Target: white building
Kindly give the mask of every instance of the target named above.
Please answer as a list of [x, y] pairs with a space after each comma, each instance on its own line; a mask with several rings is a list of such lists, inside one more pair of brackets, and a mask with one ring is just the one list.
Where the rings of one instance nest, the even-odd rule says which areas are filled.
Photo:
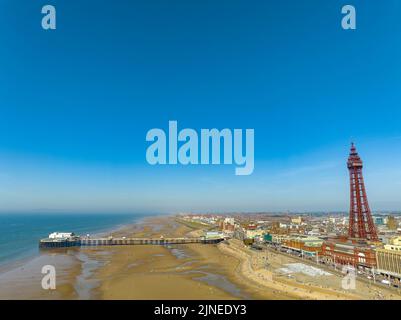
[[57, 232], [56, 232], [49, 234], [49, 239], [60, 239], [71, 238], [75, 236], [74, 233]]
[[234, 225], [235, 223], [235, 221], [233, 217], [227, 217], [224, 219], [224, 223], [226, 224], [229, 224]]

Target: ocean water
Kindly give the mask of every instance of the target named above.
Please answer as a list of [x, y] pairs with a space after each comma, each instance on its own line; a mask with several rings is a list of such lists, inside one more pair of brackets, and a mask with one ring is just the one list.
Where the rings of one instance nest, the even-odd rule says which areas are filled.
[[53, 232], [73, 232], [78, 235], [95, 234], [117, 229], [123, 225], [137, 222], [145, 217], [145, 215], [137, 214], [133, 215], [123, 214], [62, 214], [56, 213], [52, 214], [0, 214], [0, 266], [37, 255], [39, 253], [38, 244], [39, 240], [46, 237]]

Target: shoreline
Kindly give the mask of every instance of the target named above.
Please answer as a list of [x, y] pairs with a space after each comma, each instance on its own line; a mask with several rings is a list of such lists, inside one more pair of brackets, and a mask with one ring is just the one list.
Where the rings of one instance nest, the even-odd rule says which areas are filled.
[[[0, 265], [0, 300], [19, 299], [39, 299], [45, 298], [55, 299], [80, 299], [79, 289], [76, 289], [78, 280], [84, 270], [83, 266], [84, 262], [79, 259], [83, 253], [79, 248], [60, 248], [62, 249], [48, 250], [32, 249], [33, 252], [27, 253], [22, 257], [18, 257], [8, 261], [3, 261]], [[44, 275], [41, 274], [41, 267], [52, 262], [55, 264], [56, 268], [61, 270], [61, 289], [57, 288], [56, 293], [48, 294], [44, 294], [46, 291], [41, 288], [41, 280]], [[96, 236], [107, 235], [120, 232], [125, 229], [140, 225], [146, 222], [147, 219], [162, 216], [159, 214], [154, 216], [148, 216], [142, 215], [135, 221], [135, 215], [132, 215], [132, 221], [125, 223], [119, 223], [114, 226], [104, 228], [94, 231], [91, 235]], [[16, 288], [28, 289], [29, 293], [22, 296], [17, 292]], [[26, 272], [32, 273], [31, 281], [26, 281]], [[65, 281], [71, 289], [65, 290], [66, 285]], [[53, 256], [60, 258], [55, 262]], [[27, 282], [25, 286], [21, 282]], [[35, 278], [36, 283], [33, 282]]]
[[[308, 264], [272, 251], [259, 252], [251, 249], [238, 240], [231, 239], [218, 244], [135, 245], [129, 246], [107, 246], [58, 249], [46, 251], [38, 257], [36, 263], [29, 262], [16, 273], [9, 273], [17, 279], [18, 286], [13, 285], [12, 290], [6, 294], [1, 281], [4, 274], [0, 274], [0, 299], [94, 299], [185, 300], [209, 300], [250, 299], [273, 300], [310, 299], [314, 300], [375, 299], [401, 299], [397, 293], [367, 285], [357, 280], [358, 291], [344, 291], [341, 287], [341, 275], [332, 274], [313, 276], [300, 273], [284, 274], [281, 270], [292, 264]], [[121, 225], [102, 234], [117, 237], [184, 237], [197, 237], [209, 227], [202, 225], [187, 225], [171, 214], [143, 217], [132, 223]], [[41, 289], [40, 284], [41, 275], [38, 267], [42, 263], [48, 263], [57, 265], [57, 291], [48, 291]], [[25, 283], [21, 283], [26, 272], [31, 272], [34, 268], [36, 273]], [[19, 292], [24, 292], [24, 296], [20, 296]]]
[[[41, 238], [38, 238], [33, 241], [36, 241], [35, 246], [27, 248], [22, 252], [11, 258], [0, 260], [0, 274], [9, 271], [18, 267], [22, 265], [39, 256], [41, 252], [37, 244]], [[156, 217], [163, 216], [163, 214], [148, 215], [142, 214], [127, 214], [122, 215], [124, 216], [132, 218], [132, 221], [119, 222], [119, 223], [110, 226], [94, 227], [93, 231], [89, 232], [91, 236], [104, 236], [117, 231], [131, 225], [137, 224], [141, 223], [150, 217]], [[76, 230], [53, 230], [50, 232], [60, 231], [69, 232], [73, 232], [77, 233]], [[78, 232], [80, 236], [86, 235], [86, 232]], [[36, 215], [40, 216], [47, 215], [47, 214], [39, 213]], [[49, 234], [43, 234], [43, 237], [47, 236]], [[112, 214], [103, 214], [106, 215], [112, 216]], [[28, 215], [33, 217], [33, 213]], [[169, 214], [165, 214], [164, 216], [171, 215]]]
[[[12, 270], [22, 266], [32, 260], [40, 256], [41, 252], [40, 248], [32, 248], [14, 258], [2, 261], [0, 261], [0, 275], [4, 273]], [[116, 225], [111, 227], [103, 228], [100, 230], [96, 230], [91, 233], [91, 236], [105, 236], [117, 232], [121, 229], [127, 228], [132, 225], [143, 223], [147, 219], [153, 217], [158, 217], [164, 215], [156, 215], [154, 216], [141, 216], [137, 221], [133, 221], [128, 223], [120, 223]], [[38, 242], [41, 239], [37, 239]]]

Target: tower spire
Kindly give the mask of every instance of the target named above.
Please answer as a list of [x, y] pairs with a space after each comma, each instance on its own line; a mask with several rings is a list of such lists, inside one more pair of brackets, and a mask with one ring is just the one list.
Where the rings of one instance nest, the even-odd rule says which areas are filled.
[[377, 232], [374, 224], [369, 206], [362, 172], [363, 162], [358, 154], [354, 143], [352, 142], [349, 156], [347, 164], [350, 176], [350, 206], [349, 229], [349, 237], [367, 240], [376, 241], [378, 240]]

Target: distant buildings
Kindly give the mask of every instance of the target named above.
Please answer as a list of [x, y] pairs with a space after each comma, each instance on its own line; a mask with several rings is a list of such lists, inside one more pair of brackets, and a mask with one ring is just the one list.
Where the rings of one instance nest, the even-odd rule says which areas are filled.
[[303, 221], [303, 220], [301, 216], [297, 216], [299, 217], [291, 218], [291, 223], [293, 224], [300, 225]]
[[380, 226], [385, 224], [385, 218], [382, 216], [373, 216], [373, 220], [376, 226]]
[[193, 222], [207, 226], [210, 225], [216, 225], [218, 220], [218, 217], [214, 215], [207, 214], [201, 215], [203, 214], [196, 215], [186, 214], [179, 216], [184, 220]]
[[[320, 263], [338, 267], [342, 265], [348, 265], [360, 269], [364, 269], [386, 277], [392, 282], [401, 282], [401, 233], [399, 229], [399, 217], [382, 213], [372, 216], [381, 241], [374, 241], [367, 239], [345, 236], [348, 232], [350, 218], [343, 214], [319, 215], [321, 216], [303, 215], [289, 216], [287, 212], [273, 216], [260, 214], [254, 216], [246, 214], [225, 215], [213, 214], [188, 214], [183, 217], [186, 221], [198, 223], [207, 226], [205, 235], [205, 239], [224, 238], [235, 238], [243, 241], [245, 245], [251, 245], [260, 242], [266, 242], [280, 247], [282, 252], [290, 252], [315, 259]], [[62, 237], [67, 235], [59, 234], [54, 236]]]
[[235, 219], [231, 217], [227, 217], [222, 220], [220, 220], [219, 225], [220, 230], [222, 230], [222, 232], [229, 234], [233, 234], [235, 229]]

